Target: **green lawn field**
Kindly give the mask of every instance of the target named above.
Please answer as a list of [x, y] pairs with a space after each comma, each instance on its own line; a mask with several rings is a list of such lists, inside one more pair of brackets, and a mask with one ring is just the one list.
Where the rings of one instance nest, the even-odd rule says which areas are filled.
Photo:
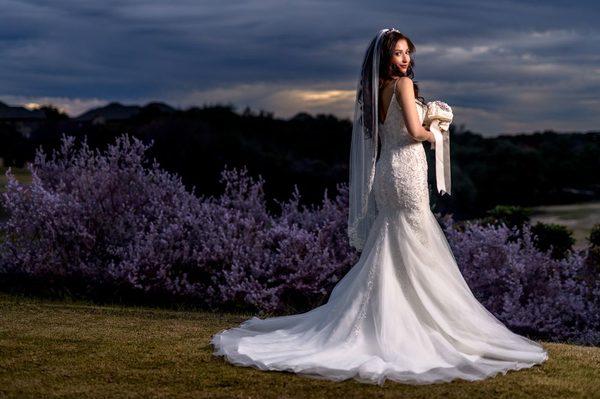
[[600, 202], [589, 202], [587, 203], [532, 207], [534, 212], [531, 216], [531, 223], [535, 224], [536, 222], [551, 223], [562, 225], [573, 231], [573, 237], [576, 242], [573, 248], [580, 249], [586, 248], [589, 244], [587, 239], [593, 227], [596, 223], [600, 223]]
[[353, 380], [338, 382], [322, 381], [285, 372], [268, 372], [246, 367], [234, 366], [213, 355], [210, 340], [212, 334], [237, 324], [252, 316], [248, 314], [227, 314], [185, 310], [174, 310], [145, 307], [97, 305], [81, 301], [50, 300], [0, 293], [0, 397], [37, 398], [156, 398], [161, 397], [184, 398], [379, 398], [600, 398], [600, 348], [541, 342], [549, 350], [550, 359], [542, 365], [475, 382], [457, 381], [441, 384], [414, 386], [387, 381], [383, 387], [359, 383]]

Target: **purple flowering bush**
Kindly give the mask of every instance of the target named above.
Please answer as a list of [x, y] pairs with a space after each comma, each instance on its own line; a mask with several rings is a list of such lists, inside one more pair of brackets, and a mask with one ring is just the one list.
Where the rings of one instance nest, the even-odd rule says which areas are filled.
[[[98, 299], [130, 298], [148, 298], [191, 303], [215, 310], [246, 310], [277, 314], [305, 311], [326, 301], [334, 285], [358, 259], [358, 254], [349, 246], [346, 232], [348, 191], [345, 184], [337, 186], [337, 194], [332, 200], [325, 194], [321, 204], [309, 207], [300, 204], [301, 197], [296, 187], [288, 201], [277, 202], [280, 211], [268, 212], [262, 178], [252, 179], [246, 169], [224, 169], [220, 177], [225, 191], [218, 197], [202, 197], [186, 190], [179, 177], [162, 170], [156, 162], [149, 164], [144, 155], [149, 146], [124, 134], [104, 151], [92, 151], [85, 141], [78, 148], [73, 137], [63, 137], [61, 147], [49, 157], [39, 149], [29, 169], [33, 177], [30, 185], [19, 184], [8, 170], [8, 185], [1, 201], [9, 218], [0, 228], [0, 284], [5, 288], [20, 284], [30, 290], [43, 290]], [[564, 259], [554, 259], [549, 251], [536, 249], [530, 226], [526, 224], [519, 233], [515, 228], [474, 223], [455, 223], [450, 215], [439, 219], [461, 270], [477, 298], [504, 323], [515, 331], [546, 339], [600, 345], [600, 291], [598, 257], [587, 256], [585, 252], [568, 252]]]
[[510, 228], [503, 224], [496, 226], [468, 222], [459, 227], [452, 220], [452, 216], [446, 216], [442, 224], [456, 260], [465, 279], [475, 295], [489, 311], [514, 330], [523, 333], [544, 337], [551, 340], [568, 341], [593, 345], [600, 345], [600, 280], [597, 273], [591, 279], [585, 252], [570, 251], [564, 259], [554, 259], [551, 248], [543, 252], [535, 246], [531, 225], [525, 224], [520, 232], [517, 227]]
[[280, 203], [281, 211], [278, 215], [272, 215], [267, 210], [263, 189], [264, 181], [260, 178], [256, 181], [248, 177], [246, 169], [223, 171], [221, 181], [226, 184], [224, 194], [217, 198], [207, 198], [202, 201], [203, 212], [199, 219], [197, 234], [189, 238], [195, 241], [199, 251], [194, 259], [208, 272], [206, 276], [211, 283], [206, 289], [206, 299], [211, 307], [234, 306], [248, 302], [265, 311], [282, 311], [307, 310], [323, 302], [337, 281], [357, 260], [358, 256], [345, 242], [345, 220], [343, 216], [347, 209], [347, 193], [341, 186], [339, 195], [332, 201], [325, 195], [320, 207], [308, 208], [299, 205], [300, 199], [297, 189], [289, 201]]
[[10, 217], [3, 227], [8, 237], [2, 244], [2, 267], [5, 272], [30, 277], [46, 284], [82, 291], [95, 291], [100, 286], [129, 287], [147, 291], [164, 290], [179, 292], [185, 284], [185, 277], [176, 271], [180, 261], [191, 248], [189, 242], [183, 240], [191, 223], [190, 219], [197, 207], [197, 197], [183, 189], [180, 179], [159, 169], [156, 163], [147, 169], [142, 163], [146, 147], [139, 141], [121, 137], [103, 153], [90, 150], [85, 141], [79, 150], [75, 147], [74, 137], [63, 137], [61, 148], [50, 159], [41, 151], [37, 151], [34, 162], [28, 167], [32, 176], [32, 185], [22, 185], [16, 181], [9, 170], [7, 189], [2, 202]]
[[31, 185], [21, 185], [8, 169], [8, 184], [1, 203], [10, 217], [2, 227], [4, 239], [0, 244], [0, 273], [6, 283], [26, 280], [51, 291], [62, 291], [96, 297], [143, 295], [147, 297], [176, 297], [214, 308], [278, 311], [296, 311], [312, 307], [324, 300], [336, 282], [357, 259], [357, 254], [344, 243], [346, 202], [347, 194], [342, 186], [335, 201], [325, 197], [321, 206], [310, 210], [300, 206], [297, 190], [289, 201], [280, 204], [284, 210], [279, 216], [267, 212], [261, 180], [251, 180], [246, 171], [224, 170], [221, 181], [225, 186], [224, 194], [216, 198], [203, 198], [186, 191], [179, 177], [161, 170], [156, 162], [147, 166], [143, 155], [149, 146], [124, 134], [104, 152], [90, 150], [86, 141], [77, 149], [74, 137], [63, 137], [61, 147], [49, 157], [38, 149], [33, 163], [29, 167], [32, 177]]

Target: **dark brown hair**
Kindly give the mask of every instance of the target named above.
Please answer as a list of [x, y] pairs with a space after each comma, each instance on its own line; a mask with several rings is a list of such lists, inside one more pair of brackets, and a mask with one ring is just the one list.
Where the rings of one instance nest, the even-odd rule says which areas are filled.
[[[381, 90], [386, 83], [395, 78], [406, 76], [413, 80], [414, 93], [416, 98], [425, 103], [424, 98], [419, 96], [419, 89], [414, 77], [414, 71], [415, 61], [414, 56], [416, 49], [412, 41], [406, 36], [400, 32], [396, 31], [390, 31], [385, 34], [382, 40], [379, 65], [379, 89]], [[405, 39], [408, 45], [409, 50], [411, 54], [411, 59], [405, 75], [396, 65], [390, 61], [397, 43], [400, 39]]]

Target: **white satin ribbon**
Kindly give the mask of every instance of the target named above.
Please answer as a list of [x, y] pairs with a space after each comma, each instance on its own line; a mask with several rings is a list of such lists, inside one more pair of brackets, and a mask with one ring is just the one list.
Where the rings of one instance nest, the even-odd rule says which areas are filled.
[[430, 126], [430, 130], [434, 135], [435, 139], [435, 143], [431, 143], [431, 149], [435, 149], [436, 184], [438, 192], [443, 195], [445, 193], [451, 194], [450, 153], [449, 133], [447, 132], [442, 133], [439, 128], [439, 120], [433, 120]]

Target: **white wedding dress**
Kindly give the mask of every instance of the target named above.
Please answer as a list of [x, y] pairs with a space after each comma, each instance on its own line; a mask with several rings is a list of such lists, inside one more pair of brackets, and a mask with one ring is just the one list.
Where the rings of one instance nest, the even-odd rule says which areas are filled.
[[[362, 382], [382, 385], [386, 379], [412, 384], [424, 384], [450, 381], [454, 379], [479, 380], [512, 370], [527, 368], [545, 361], [549, 356], [542, 346], [536, 342], [512, 332], [479, 303], [464, 280], [442, 230], [430, 209], [427, 176], [428, 167], [423, 143], [413, 139], [407, 131], [399, 104], [393, 95], [384, 124], [380, 122], [381, 153], [376, 165], [375, 179], [373, 184], [378, 213], [358, 261], [336, 285], [326, 303], [305, 313], [261, 319], [254, 317], [233, 328], [221, 331], [210, 339], [217, 355], [223, 356], [233, 364], [267, 370], [291, 371], [308, 377], [338, 381], [353, 378]], [[416, 100], [419, 116], [422, 123], [426, 110], [425, 105]]]

